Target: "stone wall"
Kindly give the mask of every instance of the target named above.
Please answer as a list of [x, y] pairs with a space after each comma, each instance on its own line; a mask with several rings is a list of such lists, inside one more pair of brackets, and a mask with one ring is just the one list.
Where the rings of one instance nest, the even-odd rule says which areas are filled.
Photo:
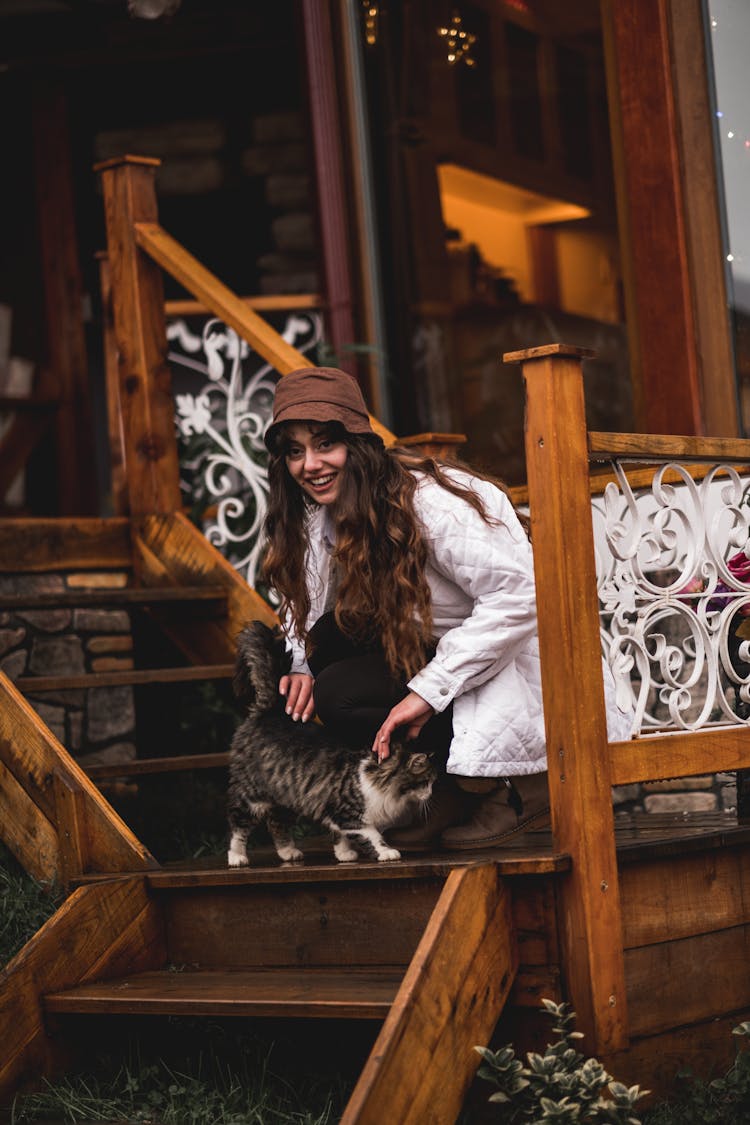
[[[133, 668], [131, 619], [129, 612], [121, 609], [77, 608], [0, 610], [0, 669], [14, 682], [21, 676], [66, 676]], [[35, 710], [68, 751], [84, 766], [128, 761], [135, 757], [135, 711], [132, 687], [116, 686], [35, 693], [27, 688], [25, 693]], [[0, 595], [29, 595], [89, 589], [120, 588], [127, 584], [126, 572], [67, 572], [63, 573], [0, 575]]]
[[661, 780], [614, 787], [613, 794], [615, 811], [625, 813], [633, 812], [660, 813], [723, 812], [734, 814], [737, 808], [737, 791], [736, 776], [733, 772], [701, 775], [693, 777]]

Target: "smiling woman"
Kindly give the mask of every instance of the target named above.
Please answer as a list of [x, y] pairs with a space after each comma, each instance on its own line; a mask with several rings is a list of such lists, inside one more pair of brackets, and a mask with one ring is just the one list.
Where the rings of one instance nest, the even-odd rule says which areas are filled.
[[277, 386], [273, 420], [265, 438], [270, 452], [266, 579], [279, 595], [292, 657], [291, 671], [278, 684], [291, 719], [306, 722], [315, 713], [354, 749], [370, 746], [380, 762], [391, 755], [391, 738], [404, 737], [417, 751], [431, 753], [442, 770], [427, 822], [390, 835], [396, 848], [418, 850], [438, 843], [457, 849], [490, 846], [549, 817], [534, 583], [530, 543], [502, 485], [477, 473], [385, 446], [373, 431], [359, 387], [351, 376], [332, 368], [308, 368], [287, 374]]

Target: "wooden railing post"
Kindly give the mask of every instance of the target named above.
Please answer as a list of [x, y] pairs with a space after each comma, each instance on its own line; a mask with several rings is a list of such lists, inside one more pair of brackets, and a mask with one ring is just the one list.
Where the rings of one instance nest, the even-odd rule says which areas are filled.
[[119, 395], [130, 515], [167, 514], [180, 508], [179, 472], [170, 371], [168, 366], [163, 284], [160, 267], [137, 245], [135, 223], [158, 221], [154, 179], [159, 160], [127, 156], [98, 165], [103, 188], [115, 334], [119, 365]]
[[604, 1054], [627, 1045], [623, 946], [600, 644], [581, 360], [592, 352], [559, 344], [504, 355], [504, 362], [520, 362], [526, 386], [526, 451], [532, 540], [534, 551], [545, 720], [553, 830], [556, 847], [571, 854], [573, 866], [560, 885], [561, 954], [565, 988], [590, 1049]]

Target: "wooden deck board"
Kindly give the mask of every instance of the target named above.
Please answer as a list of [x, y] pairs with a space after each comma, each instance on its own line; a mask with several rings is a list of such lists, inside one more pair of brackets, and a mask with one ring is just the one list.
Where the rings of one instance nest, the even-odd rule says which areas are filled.
[[346, 966], [341, 969], [257, 969], [181, 971], [181, 967], [149, 972], [81, 986], [62, 992], [48, 994], [44, 999], [45, 1010], [56, 1013], [119, 1013], [313, 1017], [382, 1019], [387, 1015], [403, 978], [403, 971], [396, 969], [359, 969]]

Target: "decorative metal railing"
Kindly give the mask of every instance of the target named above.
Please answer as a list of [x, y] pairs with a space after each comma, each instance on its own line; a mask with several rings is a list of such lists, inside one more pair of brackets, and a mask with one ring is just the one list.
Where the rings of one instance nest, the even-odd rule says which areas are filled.
[[615, 676], [619, 701], [635, 707], [633, 734], [750, 724], [750, 483], [730, 465], [713, 465], [698, 482], [685, 466], [672, 462], [655, 469], [649, 486], [633, 488], [622, 465], [615, 462], [615, 479], [593, 503], [597, 575], [603, 649]]
[[[167, 330], [175, 400], [180, 466], [180, 487], [186, 504], [210, 540], [255, 589], [258, 585], [258, 571], [262, 545], [260, 533], [266, 515], [268, 491], [267, 454], [262, 438], [269, 419], [278, 373], [250, 346], [220, 320], [205, 315], [171, 320]], [[322, 313], [306, 310], [268, 317], [287, 343], [315, 361], [315, 351], [323, 336]]]

